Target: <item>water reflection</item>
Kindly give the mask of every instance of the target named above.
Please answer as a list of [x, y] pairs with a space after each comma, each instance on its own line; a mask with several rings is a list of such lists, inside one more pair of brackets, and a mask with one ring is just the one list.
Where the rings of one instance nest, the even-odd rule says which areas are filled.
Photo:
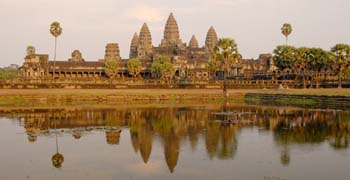
[[63, 155], [59, 153], [59, 150], [58, 135], [56, 122], [55, 113], [53, 113], [54, 130], [55, 137], [56, 153], [52, 156], [51, 161], [52, 161], [52, 165], [56, 168], [61, 168], [64, 161], [64, 157]]
[[293, 108], [281, 108], [246, 106], [232, 106], [225, 104], [220, 108], [204, 107], [142, 108], [86, 109], [56, 109], [52, 110], [46, 109], [23, 110], [9, 111], [1, 111], [0, 116], [7, 117], [18, 120], [24, 126], [29, 142], [34, 143], [40, 138], [55, 136], [56, 146], [56, 152], [52, 157], [53, 167], [60, 168], [64, 161], [63, 155], [59, 153], [59, 143], [58, 138], [60, 134], [71, 134], [72, 138], [78, 140], [91, 132], [96, 131], [105, 133], [105, 142], [110, 145], [118, 145], [123, 131], [129, 131], [130, 137], [130, 143], [135, 153], [140, 155], [145, 165], [149, 162], [152, 152], [152, 147], [154, 139], [160, 139], [163, 148], [164, 158], [170, 172], [173, 173], [181, 156], [181, 145], [186, 142], [190, 143], [192, 150], [196, 152], [199, 141], [203, 140], [208, 158], [224, 160], [234, 158], [239, 148], [239, 134], [242, 129], [255, 127], [273, 134], [274, 141], [280, 149], [279, 159], [281, 164], [288, 166], [293, 159], [289, 148], [296, 144], [318, 145], [327, 143], [336, 150], [348, 149], [350, 137], [350, 112], [346, 111], [326, 110], [312, 110]]

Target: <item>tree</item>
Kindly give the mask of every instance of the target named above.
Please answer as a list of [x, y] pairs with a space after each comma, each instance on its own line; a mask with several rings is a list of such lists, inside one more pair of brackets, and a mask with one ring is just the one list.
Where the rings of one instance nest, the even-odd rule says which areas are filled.
[[229, 71], [234, 64], [238, 64], [241, 57], [241, 56], [238, 52], [237, 44], [236, 44], [234, 40], [229, 38], [221, 38], [223, 39], [219, 39], [215, 47], [214, 48], [212, 55], [212, 59], [219, 69], [223, 71], [224, 80], [223, 83], [223, 92], [226, 98], [228, 96], [226, 80], [227, 79], [226, 77]]
[[118, 73], [119, 67], [118, 61], [114, 60], [106, 60], [104, 66], [105, 64], [105, 72], [109, 78], [114, 78], [116, 77]]
[[139, 75], [142, 67], [141, 62], [139, 59], [136, 58], [128, 60], [127, 66], [129, 74], [133, 76], [135, 78]]
[[291, 24], [286, 23], [284, 24], [283, 25], [281, 29], [282, 33], [286, 38], [286, 45], [288, 45], [288, 37], [292, 32], [292, 28]]
[[209, 61], [208, 62], [208, 66], [207, 67], [208, 71], [211, 76], [212, 78], [214, 74], [215, 76], [215, 74], [218, 69], [217, 64], [216, 66], [215, 61], [211, 60]]
[[301, 48], [297, 48], [295, 54], [295, 72], [297, 72], [299, 73], [297, 74], [302, 76], [303, 84], [303, 88], [305, 89], [307, 85], [306, 86], [306, 82], [307, 64], [308, 63], [310, 56], [310, 48], [304, 47], [299, 47]]
[[276, 67], [284, 73], [285, 70], [287, 69], [291, 69], [293, 68], [295, 64], [295, 60], [296, 48], [292, 46], [282, 45], [281, 46], [277, 46], [275, 50], [273, 52], [273, 60]]
[[342, 88], [342, 78], [344, 78], [349, 75], [350, 57], [350, 45], [344, 44], [338, 44], [331, 48], [331, 52], [333, 53], [334, 59], [334, 63], [333, 67], [334, 71], [338, 77], [338, 88]]
[[158, 78], [167, 79], [171, 79], [173, 76], [175, 71], [173, 66], [171, 62], [170, 63], [170, 58], [167, 56], [158, 56], [153, 62], [151, 66], [151, 70], [152, 74], [153, 74]]
[[0, 68], [0, 80], [12, 80], [16, 79], [19, 75], [20, 71], [18, 69], [4, 68]]
[[57, 42], [57, 37], [61, 35], [62, 33], [62, 29], [59, 22], [54, 22], [52, 23], [51, 24], [50, 29], [50, 33], [54, 36], [55, 40], [54, 58], [53, 73], [53, 80], [55, 76], [55, 72], [56, 58]]
[[330, 59], [330, 52], [328, 52], [320, 48], [310, 48], [310, 52], [307, 64], [308, 71], [311, 72], [311, 83], [310, 88], [312, 88], [313, 84], [312, 85], [313, 81], [316, 81], [316, 88], [319, 88], [319, 81], [322, 74], [322, 73], [326, 72], [327, 69], [329, 69], [331, 64]]

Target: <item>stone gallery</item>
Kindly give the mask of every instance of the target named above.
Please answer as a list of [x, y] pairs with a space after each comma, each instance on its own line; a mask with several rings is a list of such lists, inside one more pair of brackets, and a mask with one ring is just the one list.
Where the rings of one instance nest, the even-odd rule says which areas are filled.
[[[79, 50], [74, 50], [71, 55], [71, 58], [67, 60], [49, 60], [48, 54], [36, 54], [34, 46], [27, 49], [27, 55], [24, 60], [23, 69], [23, 75], [25, 79], [66, 79], [78, 80], [95, 78], [98, 79], [107, 79], [105, 61], [115, 61], [118, 65], [118, 77], [131, 77], [127, 67], [128, 60], [135, 58], [141, 60], [141, 66], [140, 77], [147, 79], [154, 78], [151, 71], [151, 64], [158, 56], [168, 56], [175, 71], [173, 75], [174, 79], [186, 79], [207, 80], [214, 76], [220, 76], [220, 72], [210, 73], [208, 69], [208, 63], [211, 57], [211, 53], [218, 40], [218, 36], [213, 26], [208, 29], [204, 46], [200, 46], [194, 34], [187, 45], [181, 40], [179, 28], [173, 14], [171, 13], [166, 23], [164, 31], [164, 36], [159, 46], [154, 46], [152, 42], [152, 37], [148, 25], [144, 23], [139, 33], [134, 34], [131, 41], [129, 59], [121, 59], [118, 43], [107, 43], [105, 50], [105, 55], [103, 59], [91, 61], [86, 61]], [[258, 59], [240, 59], [239, 63], [230, 68], [227, 77], [241, 77], [246, 78], [251, 77], [255, 74], [264, 74], [273, 71], [275, 68], [273, 64], [271, 54], [261, 54]]]

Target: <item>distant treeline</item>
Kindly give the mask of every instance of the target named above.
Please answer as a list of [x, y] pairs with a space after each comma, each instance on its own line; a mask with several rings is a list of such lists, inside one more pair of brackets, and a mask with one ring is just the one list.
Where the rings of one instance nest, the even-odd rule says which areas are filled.
[[0, 68], [0, 80], [12, 80], [17, 78], [19, 74], [19, 70], [18, 69], [8, 68]]

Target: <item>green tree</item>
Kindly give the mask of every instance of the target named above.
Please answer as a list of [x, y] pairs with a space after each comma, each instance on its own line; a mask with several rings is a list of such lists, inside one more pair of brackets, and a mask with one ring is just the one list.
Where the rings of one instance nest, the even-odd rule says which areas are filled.
[[310, 48], [304, 47], [299, 47], [301, 48], [297, 48], [295, 54], [295, 69], [294, 71], [298, 73], [299, 76], [302, 76], [303, 84], [303, 88], [305, 89], [307, 85], [306, 82], [306, 75], [308, 71], [307, 70], [307, 64], [309, 60], [311, 54], [310, 53]]
[[273, 59], [276, 67], [282, 71], [286, 69], [290, 69], [294, 66], [295, 60], [296, 55], [295, 57], [296, 48], [292, 46], [282, 45], [281, 46], [277, 46], [275, 50], [273, 52]]
[[209, 62], [208, 60], [208, 64], [207, 68], [210, 75], [212, 78], [214, 76], [218, 69], [216, 64], [215, 61], [210, 60]]
[[349, 75], [350, 59], [350, 45], [344, 44], [338, 44], [331, 48], [331, 52], [333, 53], [334, 59], [333, 69], [336, 74], [338, 77], [338, 88], [342, 88], [342, 79]]
[[275, 50], [273, 52], [273, 60], [277, 68], [282, 71], [283, 78], [285, 75], [285, 71], [288, 69], [292, 70], [294, 68], [295, 64], [295, 60], [296, 48], [292, 46], [282, 45], [281, 46], [277, 46]]
[[292, 32], [292, 28], [291, 24], [286, 23], [284, 24], [283, 25], [281, 29], [282, 34], [286, 37], [286, 45], [288, 45], [288, 38], [289, 36]]
[[326, 69], [330, 69], [331, 63], [331, 56], [330, 52], [328, 52], [320, 48], [310, 48], [310, 52], [307, 65], [308, 70], [311, 74], [311, 83], [310, 88], [314, 87], [313, 86], [313, 82], [317, 83], [316, 84], [316, 88], [319, 88], [320, 83], [319, 85], [320, 77], [328, 70]]
[[152, 74], [153, 74], [158, 78], [167, 79], [171, 79], [173, 76], [175, 71], [173, 66], [171, 62], [169, 57], [167, 56], [158, 56], [153, 62], [151, 66], [151, 70]]
[[119, 67], [118, 61], [112, 60], [106, 60], [104, 64], [105, 66], [105, 72], [109, 78], [114, 78], [116, 77], [118, 73]]
[[241, 59], [241, 55], [239, 54], [236, 42], [232, 39], [228, 38], [221, 38], [223, 39], [219, 39], [215, 47], [214, 48], [212, 55], [212, 59], [219, 69], [223, 71], [224, 80], [223, 83], [223, 92], [226, 98], [228, 96], [227, 87], [227, 75], [229, 71], [234, 64], [238, 64], [240, 59]]
[[56, 58], [57, 42], [57, 37], [61, 35], [62, 33], [62, 27], [61, 27], [59, 22], [53, 22], [52, 24], [51, 22], [50, 29], [50, 33], [54, 36], [55, 40], [54, 58], [53, 73], [53, 79], [55, 76], [55, 72]]
[[127, 66], [129, 74], [133, 76], [135, 78], [140, 74], [141, 70], [142, 67], [141, 62], [139, 59], [135, 58], [133, 59], [128, 60]]
[[19, 75], [19, 73], [20, 71], [16, 69], [4, 68], [0, 68], [0, 80], [11, 80], [16, 79]]

